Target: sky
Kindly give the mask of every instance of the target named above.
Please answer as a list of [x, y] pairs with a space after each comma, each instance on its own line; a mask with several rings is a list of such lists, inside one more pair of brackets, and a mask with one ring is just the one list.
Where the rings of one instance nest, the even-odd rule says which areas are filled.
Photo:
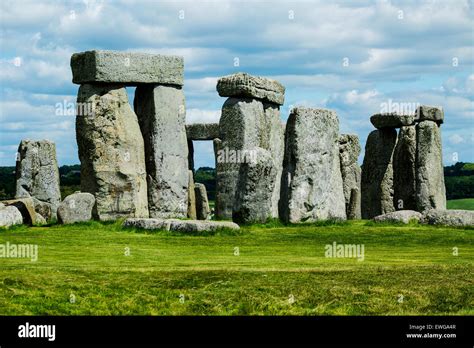
[[[446, 119], [442, 127], [443, 160], [446, 166], [458, 162], [474, 162], [474, 2], [466, 0], [388, 1], [210, 1], [109, 1], [91, 0], [69, 1], [17, 1], [1, 0], [0, 8], [0, 166], [14, 166], [18, 145], [21, 139], [49, 139], [56, 143], [59, 165], [79, 163], [75, 135], [75, 117], [71, 107], [75, 101], [78, 87], [71, 82], [70, 58], [73, 53], [96, 49], [180, 55], [184, 57], [185, 69], [186, 122], [218, 122], [224, 99], [215, 92], [218, 77], [238, 72], [245, 72], [278, 80], [286, 87], [285, 102], [281, 109], [281, 119], [285, 122], [292, 107], [303, 106], [332, 109], [338, 113], [341, 133], [357, 133], [362, 145], [361, 162], [367, 135], [374, 129], [368, 118], [389, 106], [410, 111], [420, 104], [442, 106]], [[212, 142], [195, 142], [195, 167], [214, 166]], [[133, 89], [129, 89], [130, 102], [133, 103]]]

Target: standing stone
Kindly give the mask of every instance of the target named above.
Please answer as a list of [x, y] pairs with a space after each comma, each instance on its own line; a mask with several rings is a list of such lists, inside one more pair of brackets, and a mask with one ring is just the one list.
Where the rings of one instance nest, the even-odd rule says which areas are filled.
[[397, 144], [394, 151], [393, 162], [393, 169], [394, 177], [393, 181], [394, 199], [394, 205], [396, 210], [416, 210], [416, 177], [415, 172], [416, 150], [416, 130], [415, 126], [405, 126], [400, 129], [398, 136]]
[[257, 147], [256, 152], [255, 160], [241, 165], [240, 170], [232, 216], [233, 221], [239, 223], [265, 223], [268, 219], [272, 217], [272, 196], [276, 178], [274, 173], [275, 169], [274, 165], [274, 161], [270, 152]]
[[95, 199], [93, 195], [89, 193], [85, 193], [77, 192], [66, 197], [60, 205], [58, 209], [58, 222], [62, 224], [69, 224], [79, 222], [86, 222], [92, 219], [92, 211], [95, 203]]
[[187, 217], [194, 220], [197, 219], [196, 206], [195, 186], [194, 182], [193, 173], [192, 171], [188, 171], [188, 197], [187, 204], [188, 202], [187, 213]]
[[264, 113], [265, 121], [261, 138], [265, 140], [260, 142], [260, 147], [269, 151], [271, 155], [274, 169], [273, 172], [274, 177], [273, 182], [273, 187], [271, 199], [271, 214], [272, 218], [279, 218], [279, 205], [281, 185], [281, 177], [283, 169], [284, 147], [284, 130], [281, 124], [280, 113], [280, 109], [276, 104], [268, 103], [264, 103]]
[[417, 210], [421, 212], [430, 209], [436, 209], [441, 210], [446, 209], [446, 197], [442, 156], [441, 136], [440, 127], [433, 121], [422, 121], [416, 127], [416, 141], [417, 145], [416, 166], [416, 200]]
[[187, 140], [188, 150], [188, 169], [194, 172], [194, 148], [193, 141], [189, 139]]
[[157, 218], [183, 218], [187, 217], [188, 177], [188, 145], [185, 126], [185, 104], [184, 95], [181, 89], [169, 86], [139, 85], [136, 90], [134, 103], [145, 145], [145, 152], [148, 188], [148, 200], [150, 217]]
[[88, 105], [92, 113], [83, 115], [78, 114], [76, 118], [76, 134], [81, 164], [81, 191], [90, 193], [95, 196], [96, 202], [93, 215], [100, 220], [112, 220], [123, 217], [148, 217], [147, 189], [143, 139], [141, 134], [136, 115], [131, 108], [125, 88], [120, 85], [99, 85], [85, 84], [80, 86], [78, 94], [78, 105]]
[[40, 201], [45, 202], [51, 205], [52, 215], [55, 218], [57, 209], [61, 200], [59, 172], [56, 156], [56, 148], [53, 142], [46, 140], [35, 141], [27, 140], [22, 140], [18, 149], [18, 156], [16, 164], [16, 198], [33, 197]]
[[205, 185], [201, 183], [195, 183], [195, 193], [196, 207], [196, 211], [197, 219], [200, 220], [207, 220], [211, 212], [209, 206], [207, 191]]
[[361, 210], [363, 219], [370, 219], [376, 216], [388, 213], [395, 210], [393, 203], [393, 154], [397, 138], [397, 133], [395, 129], [387, 128], [372, 131], [369, 135], [366, 142], [364, 159], [362, 167], [361, 184]]
[[339, 122], [335, 111], [297, 107], [293, 109], [287, 121], [285, 140], [285, 151], [281, 205], [281, 215], [284, 220], [292, 223], [332, 219], [346, 219], [345, 204], [339, 154]]
[[358, 136], [353, 134], [341, 134], [339, 138], [339, 153], [343, 185], [343, 190], [345, 199], [347, 219], [361, 219], [360, 185], [361, 177], [361, 170], [358, 163], [358, 159], [361, 149]]
[[244, 98], [229, 98], [223, 105], [220, 121], [220, 132], [222, 139], [217, 150], [216, 173], [216, 216], [220, 219], [231, 219], [241, 163], [248, 161], [253, 152], [259, 146], [259, 123], [264, 117], [263, 103], [254, 99]]

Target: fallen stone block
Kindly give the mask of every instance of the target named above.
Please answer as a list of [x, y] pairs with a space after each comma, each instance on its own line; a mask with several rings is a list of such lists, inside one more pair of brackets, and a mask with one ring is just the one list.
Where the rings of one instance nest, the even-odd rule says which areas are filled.
[[1, 208], [0, 209], [0, 227], [8, 227], [14, 225], [19, 225], [23, 223], [23, 217], [17, 207], [13, 206], [5, 206]]
[[474, 227], [474, 211], [466, 210], [443, 210], [431, 209], [423, 212], [422, 222], [426, 224], [435, 225], [457, 226], [460, 227]]
[[148, 219], [132, 218], [124, 220], [123, 227], [131, 227], [140, 228], [148, 230], [153, 230], [160, 229], [168, 231], [191, 232], [203, 232], [207, 231], [212, 232], [224, 229], [239, 230], [240, 228], [237, 224], [229, 221], [189, 220], [167, 219], [156, 219], [150, 218]]
[[152, 54], [96, 50], [78, 53], [73, 54], [71, 58], [71, 67], [73, 75], [73, 83], [77, 84], [96, 83], [121, 83], [127, 85], [150, 84], [161, 84], [183, 86], [184, 66], [183, 57]]
[[411, 210], [398, 210], [400, 211], [396, 211], [380, 215], [373, 218], [375, 222], [401, 223], [407, 224], [411, 221], [420, 221], [422, 217], [422, 214], [418, 212]]
[[75, 193], [66, 197], [60, 205], [58, 209], [58, 222], [62, 224], [70, 224], [78, 222], [86, 222], [91, 220], [92, 216], [93, 208], [95, 204], [95, 199], [93, 195], [89, 193]]
[[21, 214], [23, 219], [23, 224], [32, 225], [36, 224], [36, 214], [34, 206], [34, 202], [32, 198], [19, 198], [21, 199], [6, 200], [1, 202], [6, 206], [13, 206], [17, 208]]

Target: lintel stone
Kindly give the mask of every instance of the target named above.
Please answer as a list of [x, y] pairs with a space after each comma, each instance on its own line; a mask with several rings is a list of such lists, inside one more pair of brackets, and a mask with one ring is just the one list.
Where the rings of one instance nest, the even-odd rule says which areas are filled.
[[111, 51], [97, 50], [74, 53], [71, 58], [71, 65], [73, 76], [73, 83], [77, 84], [94, 83], [121, 83], [132, 86], [145, 83], [183, 86], [184, 68], [183, 57], [175, 56], [169, 56], [154, 54]]

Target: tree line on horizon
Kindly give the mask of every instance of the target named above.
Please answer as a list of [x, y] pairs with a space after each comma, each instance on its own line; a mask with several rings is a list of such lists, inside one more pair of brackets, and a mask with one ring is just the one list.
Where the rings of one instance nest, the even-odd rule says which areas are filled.
[[[444, 171], [446, 190], [446, 195], [448, 200], [468, 198], [474, 198], [474, 163], [457, 162], [456, 164], [444, 167]], [[80, 164], [74, 165], [64, 165], [59, 168], [61, 191], [62, 200], [68, 195], [80, 190]], [[0, 167], [0, 200], [4, 200], [14, 198], [15, 194], [15, 167], [11, 166]], [[216, 181], [216, 172], [214, 168], [208, 167], [200, 167], [195, 173], [195, 182], [205, 184], [208, 194], [209, 201], [215, 201]]]

